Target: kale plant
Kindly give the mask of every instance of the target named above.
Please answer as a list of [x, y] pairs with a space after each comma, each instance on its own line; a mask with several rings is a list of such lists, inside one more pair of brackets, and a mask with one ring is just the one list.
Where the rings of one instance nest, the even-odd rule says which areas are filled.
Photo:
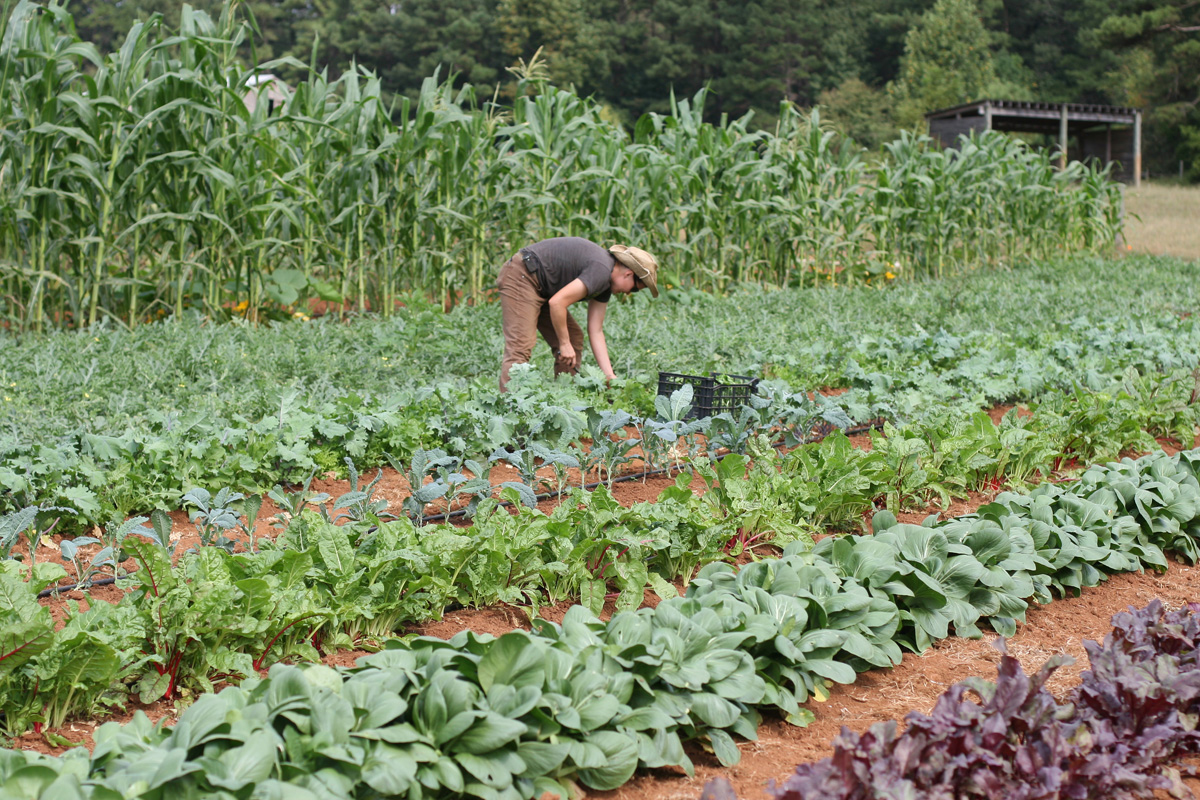
[[374, 492], [383, 474], [380, 469], [375, 478], [360, 488], [360, 477], [351, 459], [347, 456], [344, 460], [347, 465], [351, 487], [350, 491], [338, 497], [334, 502], [333, 511], [345, 511], [331, 518], [324, 507], [319, 507], [319, 513], [330, 522], [335, 523], [345, 520], [358, 522], [368, 520], [377, 522], [384, 518], [391, 518], [395, 516], [385, 512], [389, 502], [385, 499], [374, 499]]
[[[631, 461], [631, 451], [642, 442], [640, 438], [628, 435], [624, 429], [635, 422], [633, 418], [627, 411], [606, 411], [590, 414], [588, 428], [592, 441], [586, 461], [581, 461], [581, 470], [584, 474], [594, 467], [597, 471], [599, 479], [607, 481], [610, 487], [616, 468]], [[581, 474], [581, 485], [585, 479]]]
[[298, 491], [290, 492], [277, 484], [266, 496], [276, 504], [277, 510], [275, 526], [284, 531], [288, 528], [292, 520], [298, 517], [311, 504], [319, 507], [330, 499], [330, 495], [323, 492], [312, 492], [310, 487], [315, 474], [311, 472]]
[[195, 488], [185, 494], [182, 499], [182, 503], [185, 507], [192, 506], [193, 510], [189, 511], [189, 520], [197, 529], [202, 547], [215, 546], [231, 553], [237, 543], [226, 534], [238, 526], [239, 516], [234, 507], [235, 503], [244, 499], [243, 495], [226, 487], [221, 489], [215, 497], [204, 488]]

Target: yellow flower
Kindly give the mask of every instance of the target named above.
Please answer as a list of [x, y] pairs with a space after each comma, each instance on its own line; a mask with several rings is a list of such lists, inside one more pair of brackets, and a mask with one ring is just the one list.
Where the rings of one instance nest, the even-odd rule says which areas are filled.
[[7, 396], [5, 396], [4, 399], [7, 402], [11, 402], [11, 398]]
[[896, 276], [893, 272], [889, 271], [885, 272], [885, 277], [889, 280], [893, 280]]

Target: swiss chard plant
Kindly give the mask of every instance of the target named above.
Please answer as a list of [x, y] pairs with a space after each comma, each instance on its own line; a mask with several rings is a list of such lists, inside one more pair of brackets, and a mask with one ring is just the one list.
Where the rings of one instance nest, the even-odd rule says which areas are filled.
[[796, 518], [794, 507], [786, 498], [789, 481], [777, 470], [779, 456], [765, 436], [761, 435], [748, 444], [749, 457], [732, 452], [714, 463], [703, 457], [693, 460], [692, 466], [707, 488], [702, 500], [711, 507], [715, 517], [726, 519], [729, 530], [727, 552], [733, 557], [769, 542], [781, 546], [797, 540], [812, 542], [811, 530]]

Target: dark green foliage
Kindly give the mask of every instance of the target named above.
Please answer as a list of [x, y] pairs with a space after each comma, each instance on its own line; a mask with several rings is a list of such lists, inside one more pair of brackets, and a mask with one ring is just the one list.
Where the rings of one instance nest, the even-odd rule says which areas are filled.
[[[710, 120], [754, 110], [757, 125], [772, 126], [781, 98], [805, 106], [830, 103], [841, 109], [829, 118], [862, 143], [874, 146], [890, 136], [872, 136], [862, 128], [866, 119], [884, 117], [869, 127], [887, 131], [898, 117], [916, 120], [925, 109], [897, 108], [878, 93], [901, 76], [906, 39], [915, 28], [949, 16], [930, 0], [861, 0], [853, 4], [765, 1], [749, 3], [628, 0], [557, 0], [525, 8], [519, 0], [417, 0], [391, 4], [372, 0], [242, 0], [239, 13], [255, 21], [257, 34], [240, 52], [263, 61], [287, 55], [307, 64], [315, 51], [317, 67], [339, 76], [354, 61], [382, 77], [384, 97], [416, 97], [426, 76], [456, 74], [459, 81], [486, 86], [510, 82], [505, 69], [543, 46], [552, 81], [594, 95], [629, 125], [647, 111], [665, 111], [670, 90], [688, 97], [707, 84], [717, 95], [707, 109]], [[1173, 173], [1180, 157], [1192, 164], [1200, 150], [1196, 138], [1194, 36], [1195, 6], [1181, 0], [1112, 3], [1104, 0], [1017, 2], [984, 0], [977, 5], [982, 27], [974, 34], [975, 50], [963, 65], [962, 75], [991, 65], [994, 88], [1038, 100], [1129, 104], [1152, 107], [1147, 126], [1147, 166]], [[69, 0], [81, 36], [106, 52], [116, 48], [134, 22], [160, 12], [171, 27], [179, 21], [181, 3], [168, 0], [132, 0], [116, 3]], [[191, 5], [216, 17], [222, 4], [216, 0], [193, 0]], [[302, 77], [305, 70], [286, 64], [277, 71], [292, 82]], [[951, 74], [943, 86], [957, 85], [961, 74]]]
[[909, 30], [897, 78], [888, 88], [896, 107], [896, 120], [903, 128], [918, 127], [927, 111], [950, 107], [985, 97], [1008, 97], [1021, 88], [1004, 86], [998, 78], [990, 47], [990, 36], [981, 19], [977, 0], [940, 0]]
[[[1200, 26], [1200, 8], [1185, 0], [1152, 0], [1140, 3], [1125, 3], [1106, 9], [1107, 14], [1093, 32], [1094, 39], [1102, 46], [1115, 47], [1122, 54], [1119, 90], [1130, 104], [1148, 108], [1149, 138], [1147, 152], [1154, 170], [1173, 174], [1180, 160], [1186, 162], [1187, 179], [1200, 182], [1200, 42], [1196, 39]], [[1175, 158], [1156, 156], [1156, 149], [1170, 153]]]
[[[740, 759], [734, 735], [754, 740], [762, 709], [777, 709], [798, 725], [812, 719], [801, 703], [826, 696], [830, 682], [853, 682], [857, 670], [897, 663], [903, 647], [921, 650], [952, 623], [959, 634], [978, 635], [973, 621], [984, 618], [1008, 634], [1029, 596], [1047, 600], [1046, 587], [1069, 581], [1077, 563], [1091, 567], [1090, 584], [1107, 572], [1159, 565], [1174, 530], [1200, 536], [1200, 453], [1192, 451], [1090, 469], [1071, 490], [1047, 484], [1027, 497], [1004, 495], [977, 515], [921, 526], [897, 524], [894, 515], [880, 514], [875, 536], [825, 541], [814, 552], [792, 545], [782, 557], [733, 568], [712, 563], [693, 580], [686, 596], [664, 599], [657, 607], [616, 613], [607, 624], [577, 606], [562, 621], [494, 638], [465, 631], [450, 640], [393, 641], [351, 670], [276, 665], [268, 678], [200, 698], [169, 731], [138, 716], [129, 726], [107, 725], [96, 736], [96, 750], [59, 759], [0, 750], [0, 780], [22, 782], [31, 796], [81, 796], [80, 780], [117, 787], [145, 768], [169, 780], [171, 797], [212, 796], [220, 790], [282, 791], [279, 781], [309, 789], [335, 777], [343, 793], [465, 789], [520, 798], [566, 794], [568, 779], [602, 791], [622, 784], [637, 767], [692, 766], [681, 743], [698, 738], [727, 766]], [[997, 684], [973, 681], [950, 690], [929, 718], [915, 716], [902, 738], [886, 727], [847, 740], [843, 759], [802, 768], [793, 782], [863, 779], [846, 759], [868, 762], [917, 787], [970, 779], [984, 798], [1031, 781], [1067, 785], [1113, 780], [1130, 790], [1132, 773], [1149, 789], [1170, 784], [1152, 769], [1162, 758], [1194, 749], [1196, 626], [1188, 611], [1165, 619], [1154, 606], [1096, 649], [1072, 716], [1040, 688], [1054, 664], [1030, 680], [1012, 659], [1003, 659]], [[169, 671], [168, 652], [200, 651], [192, 638], [209, 638], [190, 614], [204, 611], [203, 625], [225, 627], [225, 637], [271, 632], [268, 596], [312, 573], [309, 552], [320, 553], [323, 573], [338, 578], [330, 600], [360, 603], [382, 593], [347, 591], [366, 574], [395, 585], [372, 566], [410, 568], [415, 556], [369, 536], [355, 548], [353, 531], [328, 525], [325, 539], [309, 538], [304, 554], [293, 549], [235, 556], [211, 547], [184, 567], [185, 585], [148, 548], [137, 547], [146, 572], [136, 602], [162, 603], [193, 582], [198, 602], [153, 611], [150, 620], [175, 619], [178, 632], [157, 628], [149, 661]], [[49, 667], [38, 701], [56, 705], [56, 675], [72, 686], [86, 676], [103, 686], [102, 659], [114, 669], [121, 663], [106, 623], [60, 664], [40, 649], [13, 674], [39, 663]], [[14, 583], [0, 612], [8, 622], [46, 613]], [[7, 638], [1, 656], [40, 636], [33, 629]], [[937, 754], [911, 763], [892, 756], [930, 745]], [[147, 672], [149, 693], [172, 681]], [[594, 522], [620, 507], [601, 499]], [[160, 797], [166, 788], [149, 786], [139, 796]], [[983, 703], [962, 702], [968, 689]]]

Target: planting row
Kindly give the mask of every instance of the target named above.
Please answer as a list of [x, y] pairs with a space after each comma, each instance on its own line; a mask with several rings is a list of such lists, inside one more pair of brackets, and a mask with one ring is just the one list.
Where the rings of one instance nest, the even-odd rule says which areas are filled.
[[66, 6], [18, 0], [9, 18], [0, 18], [0, 162], [15, 166], [0, 186], [0, 260], [15, 266], [0, 272], [0, 321], [22, 329], [82, 326], [113, 317], [128, 325], [194, 307], [224, 318], [245, 309], [252, 318], [288, 316], [311, 297], [391, 314], [405, 291], [480, 298], [507, 257], [526, 242], [561, 234], [635, 243], [660, 256], [664, 283], [720, 289], [740, 280], [778, 285], [952, 274], [968, 266], [1007, 264], [1022, 257], [1110, 248], [1121, 228], [1119, 186], [1104, 173], [1077, 161], [1060, 171], [1050, 155], [995, 132], [943, 151], [928, 138], [905, 135], [869, 164], [862, 149], [823, 130], [819, 121], [784, 103], [775, 131], [750, 131], [750, 116], [714, 125], [702, 121], [703, 91], [691, 101], [672, 102], [670, 115], [645, 114], [630, 133], [611, 121], [597, 101], [535, 82], [521, 81], [510, 109], [496, 108], [494, 91], [428, 79], [417, 102], [392, 109], [382, 99], [379, 79], [351, 65], [335, 82], [316, 69], [270, 114], [266, 102], [249, 111], [243, 98], [270, 69], [239, 64], [238, 47], [254, 33], [231, 4], [218, 22], [189, 7], [176, 31], [165, 29], [159, 16], [137, 23], [111, 55], [75, 38]]
[[[999, 641], [1002, 656], [995, 682], [971, 678], [948, 689], [930, 714], [911, 713], [901, 734], [894, 722], [878, 723], [862, 736], [846, 730], [834, 741], [833, 756], [797, 767], [795, 774], [771, 792], [778, 800], [880, 800], [899, 797], [970, 797], [991, 800], [1018, 797], [1068, 797], [1083, 800], [1128, 797], [1188, 796], [1176, 765], [1180, 758], [1200, 752], [1200, 739], [1193, 721], [1200, 710], [1200, 604], [1168, 613], [1156, 599], [1145, 608], [1117, 614], [1103, 643], [1085, 642], [1091, 668], [1062, 702], [1044, 687], [1054, 670], [1074, 659], [1057, 655], [1029, 676]], [[707, 784], [700, 800], [737, 800], [727, 781], [717, 778]]]
[[451, 639], [392, 640], [352, 670], [275, 665], [269, 676], [199, 698], [169, 730], [138, 714], [130, 725], [105, 724], [97, 733], [94, 753], [72, 752], [58, 759], [30, 753], [0, 752], [0, 780], [31, 797], [284, 797], [371, 796], [518, 798], [570, 795], [571, 782], [608, 790], [626, 781], [638, 767], [691, 766], [681, 743], [698, 738], [726, 765], [740, 758], [733, 735], [754, 739], [762, 709], [776, 709], [798, 725], [812, 718], [804, 702], [824, 696], [831, 681], [852, 683], [858, 670], [897, 663], [903, 649], [919, 650], [950, 631], [974, 636], [981, 621], [1006, 634], [1023, 618], [1027, 601], [1099, 582], [1110, 572], [1165, 566], [1164, 548], [1194, 561], [1200, 536], [1200, 450], [1171, 457], [1161, 453], [1086, 470], [1074, 486], [1043, 484], [1027, 495], [1003, 494], [976, 515], [918, 526], [899, 523], [888, 513], [877, 514], [875, 536], [824, 539], [813, 549], [796, 542], [780, 558], [751, 563], [738, 572], [724, 564], [710, 564], [692, 581], [686, 596], [666, 599], [653, 609], [619, 612], [606, 624], [582, 607], [571, 608], [561, 625], [540, 623], [532, 634], [518, 631], [496, 638], [464, 632]]
[[[809, 542], [814, 531], [853, 529], [877, 503], [899, 510], [1045, 474], [1066, 457], [1107, 458], [1129, 448], [1151, 449], [1154, 443], [1117, 399], [1083, 396], [1092, 403], [1068, 415], [1055, 408], [1040, 408], [1029, 418], [1010, 413], [997, 425], [985, 414], [875, 433], [870, 450], [854, 448], [840, 432], [780, 457], [761, 434], [742, 442], [754, 462], [735, 452], [716, 464], [697, 454], [688, 463], [710, 487], [702, 498], [690, 492], [686, 474], [655, 503], [622, 508], [602, 486], [592, 493], [578, 489], [550, 515], [521, 507], [514, 516], [490, 498], [480, 501], [470, 530], [447, 525], [413, 526], [421, 517], [386, 522], [386, 502], [374, 499], [369, 487], [340, 498], [333, 512], [311, 510], [312, 494], [275, 492], [284, 531], [274, 540], [259, 540], [259, 552], [235, 553], [230, 531], [241, 521], [230, 492], [189, 492], [203, 546], [172, 568], [166, 515], [155, 514], [153, 530], [137, 519], [105, 526], [99, 552], [82, 550], [83, 540], [64, 540], [62, 557], [83, 587], [100, 574], [127, 575], [132, 589], [116, 607], [96, 601], [57, 632], [36, 594], [67, 576], [57, 564], [0, 561], [15, 651], [22, 653], [29, 682], [13, 682], [0, 699], [7, 733], [17, 735], [40, 718], [52, 724], [133, 692], [146, 702], [180, 691], [208, 691], [215, 680], [242, 678], [281, 658], [317, 659], [321, 652], [378, 641], [407, 623], [437, 618], [449, 603], [478, 606], [499, 602], [539, 605], [577, 599], [597, 614], [611, 585], [621, 609], [637, 607], [647, 586], [667, 598], [703, 564], [732, 557], [761, 543]], [[0, 555], [7, 556], [22, 533], [35, 548], [46, 520], [60, 512], [31, 507], [0, 521]], [[461, 488], [437, 455], [422, 453], [420, 461], [435, 474], [425, 488]], [[522, 486], [512, 485], [500, 491], [520, 506]], [[245, 528], [253, 531], [255, 509], [247, 504]], [[684, 451], [696, 440], [684, 435], [675, 446]]]
[[[1017, 383], [1039, 390], [1037, 406], [1069, 419], [1079, 428], [1079, 443], [1066, 449], [1085, 459], [1114, 456], [1120, 450], [1090, 440], [1096, 429], [1114, 426], [1123, 413], [1130, 437], [1140, 428], [1190, 445], [1196, 423], [1200, 373], [1180, 366], [1190, 339], [1164, 331], [1137, 344], [1155, 354], [1148, 357], [1120, 338], [1109, 345], [1107, 370], [1134, 360], [1149, 371], [1151, 362], [1165, 360], [1174, 366], [1169, 372], [1141, 374], [1131, 366], [1115, 381], [1098, 370], [1076, 373], [1053, 367], [1056, 380], [1088, 380], [1066, 394], [1047, 392], [1049, 378], [1028, 363], [1013, 364], [1013, 373], [981, 388], [970, 361], [937, 377], [929, 374], [954, 355], [955, 341], [930, 337], [895, 343], [908, 351], [888, 372], [867, 372], [851, 361], [846, 371], [853, 388], [836, 398], [812, 397], [779, 381], [761, 382], [753, 402], [737, 411], [698, 421], [687, 420], [691, 398], [652, 398], [629, 387], [625, 400], [636, 411], [609, 410], [608, 397], [585, 383], [546, 382], [527, 367], [516, 368], [509, 393], [455, 390], [445, 385], [370, 403], [351, 395], [317, 408], [304, 408], [289, 395], [272, 415], [259, 420], [214, 421], [199, 413], [186, 417], [160, 413], [151, 423], [119, 436], [79, 432], [60, 445], [29, 442], [0, 443], [0, 513], [39, 504], [66, 508], [61, 530], [74, 532], [156, 507], [175, 508], [190, 486], [225, 486], [239, 492], [262, 493], [278, 483], [300, 483], [318, 471], [344, 471], [347, 456], [361, 469], [388, 462], [420, 484], [426, 466], [415, 456], [422, 450], [439, 449], [463, 464], [487, 465], [501, 446], [517, 450], [502, 458], [519, 469], [527, 485], [535, 486], [534, 459], [609, 477], [628, 460], [635, 445], [649, 468], [669, 465], [678, 438], [704, 436], [710, 447], [742, 451], [748, 438], [759, 431], [786, 431], [793, 443], [811, 439], [816, 428], [825, 430], [879, 417], [943, 425], [947, 416], [958, 418], [991, 395], [1018, 392]], [[1178, 347], [1174, 357], [1162, 352]]]
[[[20, 603], [17, 639], [45, 649], [25, 670], [39, 675], [22, 694], [14, 685], [5, 704], [7, 731], [16, 735], [40, 716], [53, 723], [94, 708], [98, 699], [133, 692], [147, 702], [179, 690], [206, 691], [217, 678], [238, 678], [282, 657], [317, 658], [320, 652], [382, 639], [407, 622], [436, 618], [449, 603], [477, 606], [498, 602], [538, 604], [579, 599], [597, 614], [610, 584], [619, 593], [618, 608], [637, 607], [647, 586], [667, 597], [701, 565], [730, 557], [767, 540], [781, 546], [826, 529], [851, 529], [878, 503], [900, 510], [1047, 473], [1066, 457], [1105, 458], [1127, 449], [1150, 449], [1154, 444], [1119, 399], [1085, 395], [1073, 414], [1045, 406], [1026, 418], [1010, 412], [997, 426], [986, 414], [875, 433], [870, 450], [855, 449], [841, 433], [779, 457], [761, 434], [740, 442], [753, 458], [751, 469], [737, 452], [715, 464], [698, 455], [690, 464], [710, 486], [701, 499], [689, 491], [686, 474], [655, 503], [622, 509], [605, 490], [576, 493], [549, 516], [534, 510], [503, 511], [492, 498], [480, 501], [472, 529], [385, 521], [386, 502], [374, 499], [370, 487], [339, 498], [333, 511], [312, 512], [313, 494], [276, 492], [283, 534], [257, 543], [261, 552], [235, 554], [229, 535], [240, 519], [229, 491], [188, 493], [203, 546], [198, 553], [183, 554], [177, 571], [170, 571], [169, 526], [164, 515], [155, 515], [155, 529], [137, 527], [144, 519], [106, 525], [100, 552], [84, 554], [82, 540], [62, 542], [62, 558], [83, 586], [106, 571], [125, 577], [131, 558], [140, 568], [129, 578], [135, 589], [115, 609], [102, 602], [71, 618], [58, 634], [35, 596], [67, 575], [59, 565], [0, 561], [10, 603]], [[60, 511], [29, 508], [0, 522], [0, 555], [8, 556], [19, 536], [26, 536], [34, 553], [47, 521]], [[422, 451], [414, 482], [442, 492], [471, 486], [456, 480], [445, 459]], [[515, 483], [501, 492], [520, 505], [522, 487]], [[694, 449], [696, 441], [690, 433], [675, 441], [678, 450]], [[64, 664], [88, 662], [85, 682]], [[252, 531], [255, 510], [247, 504], [245, 528]]]
[[95, 330], [87, 336], [3, 337], [0, 357], [0, 514], [38, 503], [73, 507], [81, 513], [75, 529], [177, 503], [183, 492], [196, 485], [260, 493], [281, 482], [299, 483], [315, 471], [344, 473], [347, 455], [361, 471], [386, 463], [385, 452], [406, 463], [418, 447], [484, 462], [497, 446], [534, 444], [563, 451], [563, 438], [590, 437], [590, 420], [604, 410], [625, 410], [639, 420], [654, 416], [654, 369], [667, 365], [684, 372], [720, 371], [777, 377], [787, 384], [761, 387], [771, 397], [828, 385], [850, 388], [837, 400], [851, 418], [918, 421], [948, 405], [964, 411], [1015, 400], [1027, 402], [1058, 390], [1124, 391], [1144, 406], [1186, 402], [1197, 381], [1187, 373], [1200, 363], [1200, 324], [1176, 316], [1197, 305], [1195, 265], [1154, 258], [1119, 263], [1079, 260], [882, 292], [801, 290], [719, 298], [681, 291], [651, 307], [642, 295], [627, 312], [613, 313], [608, 337], [620, 372], [631, 376], [610, 390], [594, 369], [574, 381], [549, 382], [536, 369], [510, 397], [496, 394], [493, 377], [500, 345], [497, 308], [486, 304], [445, 315], [417, 304], [399, 319], [262, 327], [208, 325], [192, 320], [125, 331]]
[[[706, 375], [708, 371], [782, 379], [797, 390], [827, 386], [866, 389], [886, 380], [889, 402], [901, 418], [928, 405], [968, 401], [976, 407], [1021, 400], [1080, 382], [1097, 390], [1133, 366], [1142, 374], [1194, 366], [1200, 361], [1200, 331], [1191, 313], [1200, 303], [1198, 265], [1173, 259], [1137, 257], [1114, 261], [1078, 258], [1033, 264], [1002, 272], [975, 272], [952, 281], [911, 283], [880, 291], [827, 289], [737, 290], [724, 297], [688, 290], [633, 295], [607, 315], [605, 331], [614, 367], [626, 380], [608, 392], [599, 376], [583, 375], [556, 405], [615, 406], [633, 413], [650, 414], [657, 370]], [[285, 432], [296, 415], [315, 414], [359, 430], [350, 408], [387, 413], [392, 397], [409, 406], [439, 394], [452, 417], [476, 403], [491, 411], [502, 341], [498, 303], [455, 308], [451, 313], [412, 297], [401, 315], [389, 318], [361, 316], [340, 323], [328, 318], [301, 324], [216, 325], [196, 315], [131, 330], [99, 325], [84, 335], [58, 332], [35, 337], [0, 335], [0, 451], [59, 443], [76, 448], [82, 435], [135, 436], [142, 442], [185, 427], [195, 439], [282, 415]], [[550, 373], [549, 349], [536, 347], [533, 356], [539, 373]], [[324, 436], [289, 443], [320, 454]], [[439, 434], [414, 423], [410, 436]], [[424, 439], [422, 447], [441, 446], [442, 440]], [[425, 411], [442, 414], [435, 401]]]

